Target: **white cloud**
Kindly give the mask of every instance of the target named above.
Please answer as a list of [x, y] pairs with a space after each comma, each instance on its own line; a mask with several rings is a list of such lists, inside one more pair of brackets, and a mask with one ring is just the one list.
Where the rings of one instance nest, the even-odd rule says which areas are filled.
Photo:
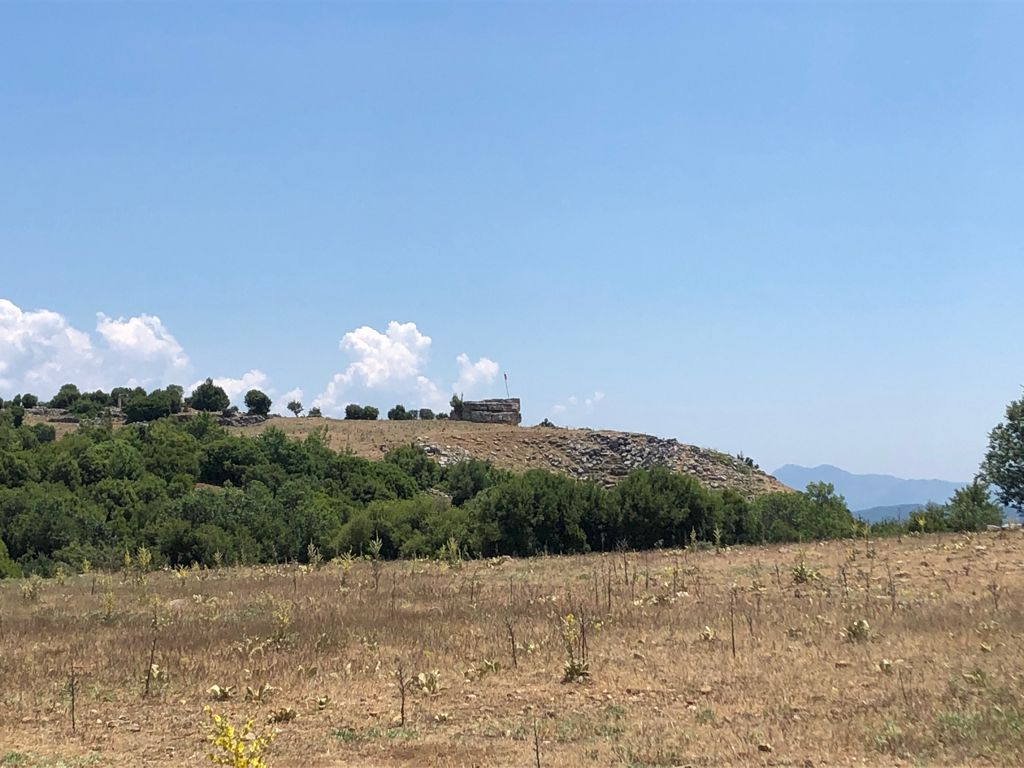
[[[212, 377], [213, 383], [224, 390], [233, 404], [240, 407], [243, 405], [244, 395], [251, 389], [266, 391], [268, 379], [267, 375], [258, 369], [252, 369], [238, 378], [224, 377]], [[185, 392], [187, 396], [206, 380], [202, 379], [196, 382]]]
[[46, 398], [64, 383], [73, 382], [83, 389], [109, 388], [124, 384], [135, 385], [169, 381], [170, 376], [188, 370], [189, 360], [181, 346], [158, 317], [144, 314], [136, 317], [112, 319], [101, 313], [97, 317], [96, 336], [73, 327], [63, 315], [47, 309], [26, 311], [6, 299], [0, 299], [0, 386], [6, 391], [31, 391]]
[[97, 331], [103, 338], [111, 350], [128, 359], [138, 361], [165, 363], [169, 368], [180, 370], [188, 366], [189, 360], [182, 347], [166, 328], [159, 317], [145, 314], [127, 319], [119, 318], [115, 320], [100, 312], [97, 316]]
[[[414, 322], [400, 323], [392, 320], [383, 332], [365, 325], [343, 335], [339, 347], [354, 359], [343, 372], [336, 373], [313, 403], [328, 414], [339, 414], [347, 403], [374, 395], [395, 396], [398, 400], [416, 398], [404, 404], [413, 407], [445, 408], [449, 400], [436, 380], [425, 372], [433, 339], [421, 332]], [[459, 377], [452, 387], [457, 391], [470, 391], [493, 380], [499, 371], [498, 363], [485, 357], [474, 362], [464, 353], [455, 358]]]
[[382, 333], [368, 326], [363, 326], [344, 335], [340, 342], [340, 348], [356, 358], [341, 376], [346, 385], [358, 382], [369, 388], [381, 388], [390, 384], [406, 382], [416, 377], [424, 363], [432, 341], [430, 337], [422, 334], [412, 322], [402, 324], [392, 320], [389, 324], [386, 332]]
[[499, 363], [482, 356], [474, 364], [465, 352], [457, 356], [456, 361], [458, 368], [458, 380], [453, 384], [453, 388], [456, 393], [474, 392], [482, 384], [491, 384], [499, 372]]
[[567, 415], [570, 419], [576, 416], [587, 415], [591, 414], [598, 403], [605, 399], [605, 393], [599, 390], [595, 390], [592, 394], [581, 399], [574, 395], [570, 395], [563, 401], [553, 404], [550, 411], [554, 415], [565, 416]]
[[339, 343], [339, 348], [354, 358], [345, 371], [334, 375], [324, 390], [314, 401], [314, 405], [331, 414], [338, 414], [348, 402], [345, 398], [353, 389], [365, 390], [378, 390], [405, 395], [416, 394], [424, 404], [436, 405], [443, 400], [436, 385], [422, 373], [432, 341], [430, 337], [422, 334], [414, 322], [402, 323], [391, 321], [384, 333], [366, 325], [344, 334]]
[[44, 396], [68, 381], [80, 381], [85, 385], [94, 382], [97, 371], [97, 354], [88, 335], [72, 327], [62, 315], [48, 310], [25, 311], [9, 300], [0, 299], [0, 371], [5, 389], [33, 390]]

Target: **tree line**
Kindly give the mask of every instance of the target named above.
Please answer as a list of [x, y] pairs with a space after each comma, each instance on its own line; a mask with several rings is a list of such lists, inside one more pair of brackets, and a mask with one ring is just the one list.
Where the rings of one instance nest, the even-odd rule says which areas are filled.
[[[750, 500], [731, 490], [708, 490], [693, 478], [661, 468], [634, 471], [611, 489], [542, 470], [512, 473], [475, 459], [441, 467], [417, 446], [402, 446], [376, 462], [330, 449], [327, 426], [298, 441], [271, 427], [254, 438], [230, 434], [209, 411], [187, 419], [159, 418], [115, 428], [108, 418], [87, 422], [59, 441], [52, 424], [28, 424], [16, 418], [26, 399], [0, 407], [0, 576], [53, 572], [56, 568], [117, 567], [126, 553], [146, 546], [156, 565], [303, 562], [314, 552], [321, 557], [374, 552], [383, 557], [430, 557], [455, 550], [469, 556], [554, 554], [665, 547], [706, 547], [949, 530], [979, 530], [1002, 519], [1002, 511], [992, 503], [982, 479], [956, 493], [947, 505], [930, 505], [902, 522], [888, 521], [870, 526], [853, 518], [843, 498], [827, 483], [810, 484], [804, 492], [773, 492]], [[990, 472], [1003, 471], [1008, 502], [1019, 501], [1020, 448], [1024, 445], [1024, 409], [1014, 404], [1011, 418], [993, 433], [987, 464]]]
[[[10, 413], [19, 425], [27, 410], [39, 405], [68, 411], [72, 415], [85, 419], [101, 417], [110, 413], [111, 409], [119, 407], [127, 423], [147, 422], [179, 413], [186, 407], [196, 410], [230, 416], [239, 413], [240, 409], [231, 405], [227, 392], [209, 377], [185, 397], [181, 385], [172, 385], [147, 391], [141, 387], [118, 387], [108, 392], [101, 390], [83, 392], [74, 384], [64, 384], [50, 401], [41, 402], [36, 395], [29, 393], [15, 395], [7, 404]], [[446, 413], [436, 413], [430, 408], [410, 408], [398, 403], [387, 412], [388, 420], [440, 420], [449, 418]], [[274, 402], [267, 393], [255, 388], [246, 392], [243, 399], [248, 415], [268, 417]], [[345, 407], [345, 420], [378, 420], [381, 411], [374, 406], [351, 403]], [[285, 407], [297, 417], [306, 409], [299, 400], [290, 400]], [[308, 417], [322, 417], [321, 409], [316, 405], [307, 412]], [[0, 397], [0, 408], [4, 408], [5, 402]], [[459, 399], [453, 396], [453, 404]]]

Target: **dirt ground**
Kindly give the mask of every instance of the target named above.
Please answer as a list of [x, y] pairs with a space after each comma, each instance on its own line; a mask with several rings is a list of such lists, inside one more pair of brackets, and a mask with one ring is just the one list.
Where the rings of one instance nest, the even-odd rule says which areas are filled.
[[[796, 546], [453, 562], [334, 561], [316, 569], [289, 566], [149, 573], [79, 574], [43, 581], [0, 581], [0, 766], [117, 766], [209, 764], [209, 707], [238, 725], [251, 716], [257, 731], [273, 732], [268, 766], [655, 766], [1020, 765], [1024, 760], [1024, 704], [1020, 665], [1024, 641], [1024, 533], [1006, 532], [974, 536], [930, 536]], [[586, 677], [563, 683], [569, 661]], [[399, 678], [406, 690], [404, 723]]]

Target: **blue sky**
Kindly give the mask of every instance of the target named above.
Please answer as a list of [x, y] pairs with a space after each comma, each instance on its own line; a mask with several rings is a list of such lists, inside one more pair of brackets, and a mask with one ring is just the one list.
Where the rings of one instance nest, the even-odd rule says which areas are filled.
[[501, 396], [505, 371], [528, 420], [645, 431], [752, 456], [763, 465], [832, 463], [850, 470], [963, 479], [974, 474], [989, 431], [1024, 383], [1022, 347], [1024, 130], [1024, 6], [1009, 4], [684, 4], [680, 3], [78, 4], [0, 4], [0, 393], [47, 390], [66, 379], [108, 388], [130, 378], [148, 385], [223, 377], [239, 392], [254, 382], [279, 398], [300, 388], [303, 403], [435, 403], [459, 387], [469, 396]]

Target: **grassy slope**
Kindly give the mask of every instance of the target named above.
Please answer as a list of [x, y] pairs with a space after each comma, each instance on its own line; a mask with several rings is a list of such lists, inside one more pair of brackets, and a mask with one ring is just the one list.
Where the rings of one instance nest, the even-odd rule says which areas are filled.
[[[535, 468], [566, 472], [575, 476], [590, 475], [594, 479], [607, 480], [622, 472], [622, 455], [606, 448], [600, 438], [626, 436], [642, 447], [648, 436], [606, 431], [576, 430], [540, 427], [518, 427], [450, 421], [365, 421], [352, 421], [310, 418], [272, 418], [263, 424], [235, 430], [243, 434], [256, 434], [268, 427], [280, 428], [290, 435], [301, 437], [318, 428], [327, 427], [330, 443], [337, 450], [347, 450], [371, 459], [378, 459], [393, 448], [415, 442], [427, 443], [453, 453], [492, 461], [497, 466], [518, 471]], [[710, 487], [734, 487], [750, 495], [788, 488], [769, 475], [751, 469], [726, 454], [681, 444], [673, 464], [674, 468], [692, 474]], [[580, 466], [579, 445], [594, 449], [598, 466], [590, 469]]]

